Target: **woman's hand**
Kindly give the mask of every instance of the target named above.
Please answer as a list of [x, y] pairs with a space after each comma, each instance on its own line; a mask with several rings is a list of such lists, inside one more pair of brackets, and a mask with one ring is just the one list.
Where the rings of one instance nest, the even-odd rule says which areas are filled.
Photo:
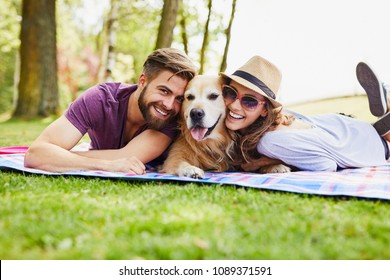
[[283, 162], [279, 160], [270, 158], [265, 156], [261, 156], [259, 159], [252, 161], [248, 163], [242, 164], [241, 167], [244, 171], [249, 172], [256, 171], [263, 167], [270, 165], [284, 164], [283, 163]]

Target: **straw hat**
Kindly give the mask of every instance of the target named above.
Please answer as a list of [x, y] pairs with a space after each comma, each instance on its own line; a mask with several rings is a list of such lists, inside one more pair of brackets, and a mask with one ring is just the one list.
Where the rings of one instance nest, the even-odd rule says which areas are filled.
[[246, 87], [260, 94], [266, 98], [272, 103], [275, 108], [281, 107], [283, 105], [276, 100], [277, 94], [280, 86], [281, 80], [281, 74], [277, 67], [273, 64], [267, 60], [259, 56], [255, 56], [250, 59], [241, 67], [231, 75], [228, 75], [224, 73], [220, 73], [220, 75], [226, 78], [233, 80], [241, 85]]

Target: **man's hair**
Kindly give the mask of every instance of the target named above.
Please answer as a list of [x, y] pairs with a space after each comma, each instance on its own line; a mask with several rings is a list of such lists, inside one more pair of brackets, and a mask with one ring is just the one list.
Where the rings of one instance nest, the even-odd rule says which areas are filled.
[[173, 76], [176, 75], [188, 81], [190, 81], [197, 73], [197, 68], [187, 55], [183, 52], [177, 49], [171, 48], [162, 48], [156, 50], [149, 55], [143, 66], [143, 72], [148, 79], [153, 80], [162, 70], [167, 70], [173, 73]]

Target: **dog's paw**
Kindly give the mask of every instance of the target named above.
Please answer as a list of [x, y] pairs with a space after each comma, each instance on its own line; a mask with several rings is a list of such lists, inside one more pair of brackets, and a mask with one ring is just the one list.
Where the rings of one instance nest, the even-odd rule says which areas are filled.
[[188, 177], [196, 179], [201, 179], [205, 177], [204, 171], [201, 169], [195, 166], [187, 166], [182, 168], [178, 171], [178, 175], [182, 177]]
[[270, 173], [286, 173], [291, 172], [291, 168], [283, 164], [274, 164], [276, 165], [271, 165], [265, 166], [259, 169], [259, 172], [263, 174]]

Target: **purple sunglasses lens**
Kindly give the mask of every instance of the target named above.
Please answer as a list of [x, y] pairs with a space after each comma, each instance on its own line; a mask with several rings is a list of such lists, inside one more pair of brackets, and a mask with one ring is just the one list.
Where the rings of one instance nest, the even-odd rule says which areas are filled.
[[249, 109], [254, 109], [258, 106], [259, 102], [254, 98], [246, 96], [245, 96], [241, 98], [241, 104], [245, 107]]
[[[240, 99], [240, 104], [245, 108], [250, 110], [254, 110], [258, 105], [259, 103], [259, 101], [253, 97], [249, 96], [244, 96], [238, 99]], [[222, 93], [223, 97], [231, 102], [233, 102], [238, 98], [238, 94], [236, 90], [230, 87], [225, 85], [223, 88]]]

